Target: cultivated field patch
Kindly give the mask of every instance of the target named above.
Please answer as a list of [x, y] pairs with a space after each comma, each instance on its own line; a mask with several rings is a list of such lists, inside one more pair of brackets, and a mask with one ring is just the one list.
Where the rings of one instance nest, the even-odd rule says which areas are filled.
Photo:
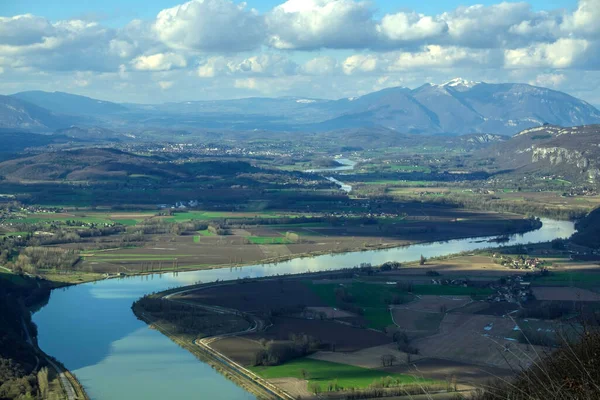
[[596, 302], [600, 301], [600, 294], [588, 290], [575, 287], [534, 287], [532, 289], [533, 293], [537, 300], [573, 301], [592, 302]]

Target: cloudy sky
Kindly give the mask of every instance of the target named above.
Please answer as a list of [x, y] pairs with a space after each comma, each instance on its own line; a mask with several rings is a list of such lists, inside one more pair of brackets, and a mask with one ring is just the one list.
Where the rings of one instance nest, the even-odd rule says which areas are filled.
[[600, 0], [537, 0], [528, 2], [388, 0], [247, 0], [194, 0], [187, 2], [172, 0], [0, 0], [0, 93], [7, 94], [25, 90], [65, 91], [120, 102], [155, 102], [233, 98], [255, 96], [293, 96], [335, 98], [354, 96], [391, 86], [417, 87], [426, 82], [442, 83], [455, 77], [488, 82], [523, 82], [561, 90], [600, 106]]

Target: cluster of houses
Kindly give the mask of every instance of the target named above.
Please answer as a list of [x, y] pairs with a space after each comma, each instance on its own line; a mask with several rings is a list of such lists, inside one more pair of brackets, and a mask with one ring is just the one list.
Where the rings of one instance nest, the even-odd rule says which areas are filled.
[[182, 210], [190, 208], [194, 208], [198, 207], [200, 203], [196, 200], [191, 200], [189, 201], [179, 201], [174, 204], [159, 204], [158, 207], [160, 209], [180, 209]]
[[432, 279], [431, 280], [431, 284], [436, 285], [453, 286], [468, 287], [468, 281], [464, 279], [438, 279], [434, 278]]
[[494, 253], [493, 257], [500, 265], [508, 267], [512, 269], [528, 269], [532, 270], [542, 268], [544, 262], [538, 258], [534, 258], [522, 256], [518, 256], [515, 258], [508, 256]]
[[499, 283], [490, 285], [490, 288], [496, 292], [488, 297], [487, 302], [493, 302], [524, 303], [533, 298], [533, 294], [530, 286], [530, 282], [524, 281], [522, 276], [512, 276], [501, 280]]

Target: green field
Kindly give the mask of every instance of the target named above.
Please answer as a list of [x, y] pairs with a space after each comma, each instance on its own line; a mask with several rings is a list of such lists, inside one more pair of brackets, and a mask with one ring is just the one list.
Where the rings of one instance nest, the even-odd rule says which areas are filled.
[[421, 166], [399, 165], [393, 165], [389, 167], [392, 171], [399, 172], [421, 172], [430, 173], [431, 169], [428, 167]]
[[172, 216], [167, 218], [166, 220], [172, 222], [182, 222], [194, 220], [203, 220], [208, 221], [216, 219], [224, 219], [255, 218], [279, 218], [285, 216], [274, 212], [254, 212], [250, 213], [238, 212], [226, 212], [204, 211], [188, 211], [186, 212], [177, 212]]
[[144, 211], [134, 212], [141, 215], [139, 218], [132, 218], [130, 213], [121, 213], [124, 217], [119, 217], [120, 212], [100, 212], [94, 211], [92, 212], [78, 212], [66, 214], [52, 213], [34, 213], [22, 215], [22, 218], [13, 218], [5, 220], [4, 223], [37, 224], [41, 224], [55, 222], [75, 221], [79, 223], [92, 224], [109, 224], [116, 223], [128, 226], [133, 226], [147, 218], [154, 216], [154, 212]]
[[307, 371], [309, 381], [318, 383], [322, 385], [332, 381], [336, 381], [338, 385], [345, 389], [349, 389], [353, 388], [358, 389], [367, 388], [377, 380], [388, 377], [392, 378], [399, 384], [411, 384], [418, 383], [422, 384], [433, 383], [437, 383], [434, 381], [416, 378], [408, 375], [398, 374], [392, 374], [377, 370], [357, 367], [355, 366], [305, 358], [301, 358], [286, 363], [282, 365], [269, 367], [252, 367], [249, 369], [266, 379], [290, 377], [303, 379], [302, 370]]
[[129, 226], [135, 226], [141, 220], [133, 219], [111, 219], [115, 222], [122, 225]]
[[593, 272], [589, 273], [577, 271], [558, 271], [554, 272], [551, 272], [548, 276], [538, 277], [533, 281], [533, 285], [542, 286], [567, 286], [572, 284], [574, 286], [583, 288], [600, 286], [600, 273]]
[[314, 284], [306, 282], [314, 293], [318, 295], [327, 305], [334, 307], [339, 307], [343, 304], [336, 295], [336, 289], [343, 288], [351, 297], [351, 305], [364, 309], [364, 317], [368, 322], [368, 328], [382, 330], [393, 323], [389, 308], [390, 303], [400, 304], [405, 303], [413, 299], [413, 295], [452, 295], [484, 297], [494, 293], [491, 289], [483, 288], [437, 285], [413, 285], [410, 293], [403, 289], [395, 286], [378, 283], [354, 282], [342, 285], [336, 284]]
[[288, 244], [292, 243], [290, 240], [285, 237], [272, 237], [254, 236], [250, 236], [246, 238], [253, 244], [265, 245], [268, 244]]
[[412, 293], [418, 295], [445, 295], [468, 296], [487, 296], [494, 293], [493, 289], [483, 288], [465, 287], [459, 286], [437, 285], [413, 285]]
[[[393, 324], [393, 320], [389, 311], [389, 304], [394, 300], [399, 303], [404, 303], [412, 300], [413, 296], [393, 286], [360, 282], [352, 282], [354, 283], [344, 285], [343, 289], [347, 291], [352, 297], [352, 305], [362, 308], [364, 311], [364, 316], [367, 321], [370, 328], [381, 330]], [[316, 293], [324, 302], [333, 307], [339, 307], [342, 302], [336, 296], [335, 290], [342, 287], [338, 284], [314, 284], [307, 282], [312, 291]]]

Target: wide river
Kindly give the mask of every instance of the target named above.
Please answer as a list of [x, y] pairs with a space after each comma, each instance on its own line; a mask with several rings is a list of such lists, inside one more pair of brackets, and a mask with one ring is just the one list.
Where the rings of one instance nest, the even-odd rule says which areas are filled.
[[[490, 247], [490, 243], [480, 241], [484, 238], [472, 238], [389, 249], [329, 255], [292, 260], [274, 264], [256, 265], [239, 268], [160, 274], [106, 280], [54, 290], [47, 305], [33, 315], [33, 319], [37, 325], [39, 345], [47, 353], [57, 358], [77, 376], [92, 399], [102, 400], [167, 399], [250, 399], [254, 397], [219, 374], [206, 364], [197, 360], [194, 356], [136, 318], [130, 308], [133, 302], [145, 294], [184, 285], [245, 277], [257, 277], [313, 271], [332, 270], [354, 266], [366, 261], [375, 265], [388, 261], [416, 261], [423, 253], [427, 258]], [[513, 235], [507, 245], [533, 243], [568, 237], [574, 232], [574, 223], [563, 221], [543, 220], [543, 228], [521, 235]]]

